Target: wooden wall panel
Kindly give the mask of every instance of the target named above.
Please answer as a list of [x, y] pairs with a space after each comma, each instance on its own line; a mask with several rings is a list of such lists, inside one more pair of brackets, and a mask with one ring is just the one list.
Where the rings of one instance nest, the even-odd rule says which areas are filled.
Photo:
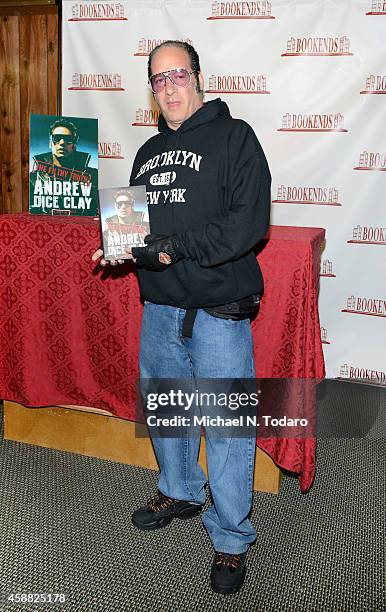
[[58, 68], [58, 53], [59, 43], [58, 20], [58, 16], [56, 15], [46, 14], [47, 24], [47, 102], [47, 113], [54, 115], [58, 114], [58, 81], [59, 77]]
[[58, 17], [56, 7], [20, 7], [8, 9], [12, 15], [4, 15], [6, 8], [0, 9], [0, 72], [1, 76], [0, 125], [0, 160], [1, 164], [0, 181], [0, 213], [28, 210], [29, 131], [29, 113], [46, 114], [57, 114], [58, 102]]
[[1, 130], [1, 188], [0, 195], [2, 203], [2, 212], [20, 211], [22, 207], [21, 149], [20, 130], [20, 91], [19, 58], [18, 48], [19, 44], [19, 37], [18, 16], [1, 16], [0, 21], [0, 42], [1, 89], [0, 102]]
[[28, 111], [21, 114], [21, 159], [23, 190], [23, 209], [27, 210], [28, 206], [29, 156], [29, 113], [47, 114], [47, 98], [47, 28], [46, 15], [22, 15], [19, 20], [20, 45], [19, 49], [20, 63], [20, 97], [21, 107]]

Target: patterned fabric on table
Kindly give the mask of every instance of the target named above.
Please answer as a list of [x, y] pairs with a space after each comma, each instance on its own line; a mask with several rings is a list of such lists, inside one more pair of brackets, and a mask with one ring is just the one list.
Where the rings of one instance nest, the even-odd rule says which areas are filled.
[[[123, 418], [134, 420], [138, 371], [139, 334], [142, 311], [135, 268], [132, 264], [104, 269], [91, 261], [91, 255], [100, 243], [99, 223], [91, 218], [30, 216], [26, 214], [0, 215], [0, 397], [31, 406], [41, 406], [74, 404], [101, 408]], [[256, 374], [257, 378], [323, 378], [324, 370], [317, 305], [320, 251], [324, 229], [273, 227], [258, 256], [265, 280], [265, 291], [259, 315], [252, 325], [255, 348]], [[280, 467], [299, 474], [301, 490], [305, 491], [311, 486], [315, 468], [315, 439], [260, 438], [257, 445], [267, 452]]]
[[[268, 235], [269, 240], [258, 258], [262, 269], [265, 283], [265, 291], [259, 315], [252, 325], [254, 341], [256, 372], [256, 376], [264, 378], [310, 379], [309, 384], [304, 383], [302, 414], [297, 415], [315, 423], [316, 390], [314, 383], [323, 378], [325, 374], [317, 304], [319, 284], [320, 255], [324, 239], [324, 229], [274, 226], [270, 228]], [[305, 493], [312, 484], [315, 473], [315, 462], [316, 440], [308, 435], [303, 439], [270, 437], [258, 439], [257, 445], [268, 453], [281, 468], [297, 473], [301, 490]]]

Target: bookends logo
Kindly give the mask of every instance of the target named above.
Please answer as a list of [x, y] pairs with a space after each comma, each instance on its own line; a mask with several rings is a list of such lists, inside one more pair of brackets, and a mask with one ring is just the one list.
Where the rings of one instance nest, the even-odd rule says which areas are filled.
[[125, 13], [125, 7], [123, 3], [113, 2], [77, 2], [72, 4], [72, 17], [67, 20], [71, 22], [80, 21], [123, 21], [127, 20]]
[[296, 38], [292, 37], [287, 40], [287, 46], [286, 51], [282, 53], [282, 57], [301, 56], [350, 56], [354, 55], [350, 51], [350, 39], [346, 36], [341, 36], [339, 37], [308, 37]]
[[386, 0], [371, 0], [371, 4], [370, 9], [366, 14], [367, 15], [386, 15]]
[[124, 159], [124, 156], [121, 155], [121, 143], [114, 141], [116, 142], [98, 142], [98, 157], [108, 159]]
[[122, 78], [120, 74], [116, 73], [112, 74], [84, 73], [74, 73], [72, 77], [72, 86], [67, 89], [80, 91], [82, 90], [105, 91], [122, 91], [126, 90], [122, 86]]
[[361, 94], [386, 94], [386, 75], [369, 75], [366, 79], [365, 85], [365, 89], [359, 92]]
[[207, 93], [238, 94], [271, 94], [267, 89], [267, 79], [265, 75], [236, 75], [230, 76], [211, 75], [209, 78], [209, 88], [204, 91]]
[[341, 204], [338, 200], [338, 190], [333, 187], [314, 187], [292, 186], [279, 185], [277, 191], [277, 199], [272, 200], [272, 203], [285, 204], [299, 204], [310, 205], [333, 206], [341, 206]]
[[327, 277], [335, 278], [336, 276], [333, 272], [333, 262], [327, 259], [322, 261], [321, 266], [320, 276]]
[[342, 309], [342, 312], [363, 315], [375, 316], [380, 317], [386, 317], [386, 300], [363, 297], [357, 297], [353, 296], [348, 297], [346, 301], [346, 308]]
[[364, 151], [360, 154], [359, 161], [359, 165], [353, 168], [355, 170], [380, 171], [386, 171], [386, 154], [377, 152], [370, 152]]
[[[134, 52], [134, 56], [138, 57], [139, 56], [148, 56], [155, 47], [162, 43], [168, 39], [153, 39], [141, 38], [138, 42], [137, 52]], [[188, 38], [183, 39], [176, 39], [182, 41], [180, 42], [185, 42], [191, 45], [193, 45], [192, 39]]]
[[136, 111], [135, 121], [131, 124], [132, 126], [157, 127], [160, 114], [160, 111], [155, 109], [148, 109], [138, 108]]
[[282, 119], [282, 127], [276, 131], [291, 132], [348, 132], [348, 130], [344, 128], [344, 117], [341, 113], [329, 114], [296, 114], [286, 113]]
[[353, 228], [352, 237], [351, 239], [347, 241], [348, 243], [357, 244], [386, 245], [386, 227], [362, 226], [358, 225]]
[[223, 2], [217, 1], [211, 2], [211, 16], [207, 17], [207, 20], [234, 19], [276, 19], [272, 14], [272, 2], [265, 0], [258, 0], [256, 1], [238, 1], [240, 2], [228, 1]]
[[365, 382], [369, 384], [375, 384], [379, 385], [386, 386], [386, 376], [385, 372], [381, 370], [377, 370], [361, 367], [350, 365], [346, 363], [340, 367], [339, 374], [338, 378], [344, 380], [351, 380], [359, 382]]

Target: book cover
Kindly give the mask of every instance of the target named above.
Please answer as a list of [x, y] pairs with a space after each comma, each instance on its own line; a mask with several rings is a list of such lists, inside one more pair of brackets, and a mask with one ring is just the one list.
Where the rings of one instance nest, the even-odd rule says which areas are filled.
[[98, 119], [31, 114], [30, 119], [29, 210], [29, 214], [46, 214], [50, 215], [59, 214], [93, 216], [97, 216], [98, 212]]
[[144, 241], [145, 236], [150, 233], [148, 212], [145, 185], [131, 187], [109, 188], [99, 189], [100, 217], [104, 256], [105, 260], [124, 259], [129, 257], [125, 250], [129, 247], [145, 246]]

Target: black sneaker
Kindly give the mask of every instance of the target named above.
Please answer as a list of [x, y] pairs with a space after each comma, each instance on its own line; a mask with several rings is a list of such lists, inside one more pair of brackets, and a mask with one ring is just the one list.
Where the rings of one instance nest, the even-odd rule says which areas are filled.
[[213, 590], [218, 593], [229, 594], [237, 593], [241, 588], [245, 578], [246, 570], [245, 560], [247, 552], [236, 554], [231, 554], [220, 552], [215, 552], [215, 555], [211, 570], [211, 585]]
[[184, 519], [188, 519], [200, 513], [202, 509], [203, 505], [199, 504], [193, 504], [189, 502], [176, 500], [166, 496], [159, 491], [156, 496], [148, 500], [147, 505], [136, 510], [132, 515], [132, 523], [138, 528], [142, 530], [155, 530], [166, 526], [175, 518]]

